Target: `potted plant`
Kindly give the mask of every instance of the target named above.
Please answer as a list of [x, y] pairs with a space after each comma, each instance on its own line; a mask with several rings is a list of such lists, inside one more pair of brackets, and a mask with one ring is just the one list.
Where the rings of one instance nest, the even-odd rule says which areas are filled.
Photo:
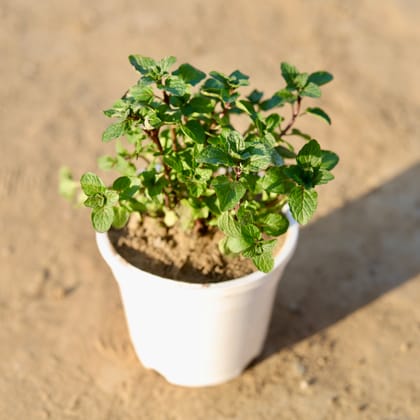
[[[309, 222], [317, 206], [316, 186], [333, 180], [331, 171], [338, 162], [338, 155], [322, 149], [315, 139], [294, 127], [299, 116], [311, 114], [331, 123], [328, 114], [319, 107], [301, 107], [305, 98], [321, 97], [320, 86], [333, 80], [329, 72], [301, 73], [291, 64], [281, 63], [281, 74], [287, 86], [267, 98], [259, 90], [251, 90], [245, 97], [241, 92], [249, 83], [249, 77], [237, 70], [229, 75], [213, 71], [208, 75], [189, 64], [183, 64], [171, 71], [176, 61], [173, 56], [158, 60], [134, 54], [128, 60], [140, 74], [139, 80], [104, 114], [117, 120], [103, 132], [103, 143], [117, 139], [115, 156], [100, 157], [100, 169], [114, 169], [120, 174], [108, 187], [95, 173], [85, 173], [80, 181], [84, 205], [91, 208], [91, 218], [100, 252], [111, 268], [119, 285], [133, 344], [142, 363], [164, 375], [172, 383], [188, 386], [204, 386], [224, 382], [238, 375], [262, 350], [271, 314], [277, 283], [296, 246], [299, 225]], [[61, 192], [69, 198], [74, 197], [78, 185], [67, 170], [62, 170]], [[287, 120], [276, 111], [287, 104], [292, 109]], [[292, 140], [300, 141], [301, 147], [296, 152]], [[285, 238], [281, 246], [276, 245], [283, 234]], [[208, 263], [210, 253], [214, 259]]]

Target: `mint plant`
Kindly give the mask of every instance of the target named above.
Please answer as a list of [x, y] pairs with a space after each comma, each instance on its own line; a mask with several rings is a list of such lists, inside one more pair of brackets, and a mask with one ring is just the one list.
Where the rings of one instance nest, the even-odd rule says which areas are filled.
[[[119, 174], [111, 186], [106, 186], [98, 175], [88, 172], [81, 177], [80, 184], [86, 198], [83, 204], [92, 209], [91, 215], [93, 226], [98, 232], [104, 232], [113, 227], [122, 229], [133, 212], [158, 218], [169, 227], [178, 223], [186, 230], [194, 230], [204, 235], [211, 228], [218, 228], [226, 235], [219, 245], [221, 252], [228, 254], [240, 254], [251, 259], [259, 271], [268, 272], [274, 267], [273, 251], [278, 237], [288, 230], [288, 221], [281, 211], [287, 202], [293, 216], [300, 224], [307, 224], [317, 208], [316, 186], [327, 183], [334, 178], [331, 172], [338, 162], [338, 156], [331, 151], [323, 150], [315, 139], [295, 127], [297, 119], [303, 115], [312, 114], [331, 124], [329, 115], [319, 107], [301, 107], [305, 98], [318, 98], [322, 95], [320, 87], [334, 79], [329, 72], [300, 73], [295, 66], [282, 62], [280, 68], [286, 86], [267, 98], [260, 90], [253, 90], [245, 96], [242, 91], [249, 83], [249, 77], [238, 70], [228, 75], [213, 70], [208, 75], [189, 64], [183, 64], [171, 71], [176, 61], [175, 57], [166, 57], [159, 61], [139, 55], [131, 55], [128, 60], [140, 74], [139, 80], [104, 114], [117, 120], [103, 132], [102, 141], [109, 142], [116, 139], [116, 155], [100, 157], [98, 164], [102, 170], [115, 169]], [[63, 171], [62, 192], [66, 196], [74, 194], [74, 182], [67, 171]], [[304, 138], [305, 144], [297, 152], [291, 142], [294, 137]], [[291, 108], [291, 116], [287, 120], [276, 111], [286, 105]], [[242, 132], [235, 128], [234, 120], [247, 125]]]

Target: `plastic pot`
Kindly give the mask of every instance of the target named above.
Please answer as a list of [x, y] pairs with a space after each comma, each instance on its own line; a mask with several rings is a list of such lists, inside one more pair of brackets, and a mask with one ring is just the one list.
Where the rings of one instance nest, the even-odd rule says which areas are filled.
[[271, 316], [277, 285], [282, 274], [296, 247], [299, 227], [288, 210], [285, 211], [290, 223], [284, 244], [275, 260], [275, 268], [269, 273], [255, 272], [243, 277], [219, 283], [195, 284], [163, 278], [135, 267], [122, 258], [114, 249], [107, 234], [97, 234], [96, 238], [99, 251], [111, 269], [119, 286], [131, 338], [136, 352], [143, 365], [160, 373], [171, 383], [184, 386], [197, 387], [214, 385], [225, 382], [241, 374], [248, 364], [260, 354], [263, 348]]

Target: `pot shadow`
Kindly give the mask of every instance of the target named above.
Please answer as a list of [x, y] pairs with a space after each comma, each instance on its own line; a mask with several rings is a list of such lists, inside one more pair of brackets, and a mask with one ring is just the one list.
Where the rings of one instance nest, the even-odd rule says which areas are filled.
[[301, 230], [300, 238], [296, 252], [279, 284], [273, 315], [263, 353], [252, 365], [256, 364], [282, 349], [308, 337], [328, 327], [417, 275], [420, 271], [420, 195], [419, 190], [420, 162], [378, 188], [323, 217]]

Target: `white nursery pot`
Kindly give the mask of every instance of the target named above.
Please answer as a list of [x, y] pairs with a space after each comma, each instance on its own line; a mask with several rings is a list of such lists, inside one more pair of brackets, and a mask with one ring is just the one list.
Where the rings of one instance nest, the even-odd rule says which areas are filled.
[[294, 252], [298, 237], [298, 225], [292, 217], [289, 211], [285, 211], [290, 223], [283, 246], [276, 258], [274, 269], [269, 273], [255, 272], [240, 278], [219, 283], [195, 284], [163, 278], [135, 267], [122, 258], [115, 250], [110, 242], [107, 234], [97, 233], [96, 238], [100, 252], [112, 271], [119, 285], [131, 337], [136, 352], [143, 365], [158, 372], [166, 378], [168, 382], [179, 385], [195, 387], [214, 385], [225, 382], [239, 375], [253, 359], [259, 355], [263, 348], [271, 316], [277, 285], [285, 267]]

